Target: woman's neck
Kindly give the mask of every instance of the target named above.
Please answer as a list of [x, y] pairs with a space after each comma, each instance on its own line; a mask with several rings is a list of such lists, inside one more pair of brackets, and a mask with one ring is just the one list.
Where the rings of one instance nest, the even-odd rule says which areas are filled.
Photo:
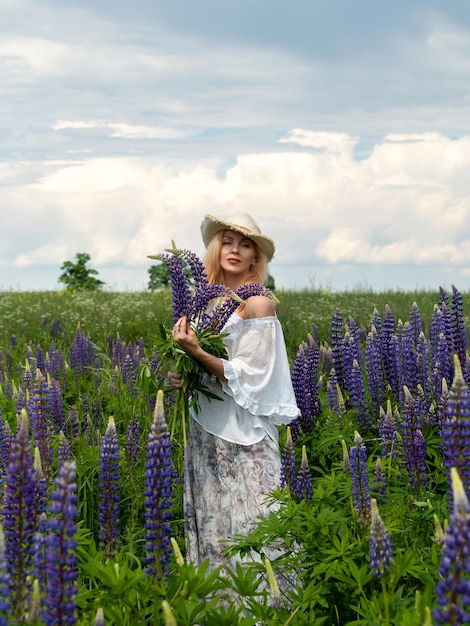
[[230, 289], [234, 291], [241, 286], [251, 282], [253, 282], [249, 280], [249, 275], [242, 278], [239, 276], [223, 276], [223, 284]]

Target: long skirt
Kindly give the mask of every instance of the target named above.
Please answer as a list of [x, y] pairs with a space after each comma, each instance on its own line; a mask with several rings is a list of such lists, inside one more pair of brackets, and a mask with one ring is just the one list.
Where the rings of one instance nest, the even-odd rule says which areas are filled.
[[192, 419], [185, 458], [184, 501], [184, 510], [186, 522], [187, 558], [196, 565], [210, 557], [210, 568], [229, 563], [223, 554], [226, 541], [238, 534], [247, 534], [253, 529], [257, 516], [266, 516], [275, 509], [267, 504], [266, 500], [270, 492], [280, 484], [280, 454], [278, 444], [267, 435], [258, 443], [248, 446], [243, 446], [226, 441], [205, 431], [197, 422]]

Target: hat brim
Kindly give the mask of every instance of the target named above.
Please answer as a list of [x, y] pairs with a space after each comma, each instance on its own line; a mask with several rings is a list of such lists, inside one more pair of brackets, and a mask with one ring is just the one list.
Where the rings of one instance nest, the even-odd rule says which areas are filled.
[[203, 242], [206, 248], [217, 233], [223, 230], [231, 230], [237, 232], [254, 241], [260, 250], [265, 254], [269, 261], [273, 258], [275, 251], [275, 246], [273, 240], [267, 236], [226, 220], [222, 220], [212, 215], [206, 215], [201, 224], [201, 231]]

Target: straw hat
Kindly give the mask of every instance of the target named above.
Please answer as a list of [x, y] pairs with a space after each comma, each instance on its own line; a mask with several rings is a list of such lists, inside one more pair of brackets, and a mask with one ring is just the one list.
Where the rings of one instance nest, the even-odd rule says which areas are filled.
[[239, 212], [225, 220], [220, 219], [211, 215], [206, 215], [201, 224], [202, 239], [206, 248], [217, 233], [222, 230], [232, 230], [240, 233], [254, 241], [262, 252], [266, 255], [269, 262], [274, 255], [275, 247], [273, 240], [267, 236], [262, 234], [260, 228], [251, 216], [246, 213]]

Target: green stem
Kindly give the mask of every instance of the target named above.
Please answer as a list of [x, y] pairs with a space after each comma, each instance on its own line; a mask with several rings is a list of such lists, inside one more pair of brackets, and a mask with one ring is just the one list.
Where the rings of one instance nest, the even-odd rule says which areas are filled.
[[382, 590], [385, 612], [385, 621], [384, 626], [389, 626], [390, 624], [390, 615], [389, 596], [384, 578], [382, 575], [381, 580]]

